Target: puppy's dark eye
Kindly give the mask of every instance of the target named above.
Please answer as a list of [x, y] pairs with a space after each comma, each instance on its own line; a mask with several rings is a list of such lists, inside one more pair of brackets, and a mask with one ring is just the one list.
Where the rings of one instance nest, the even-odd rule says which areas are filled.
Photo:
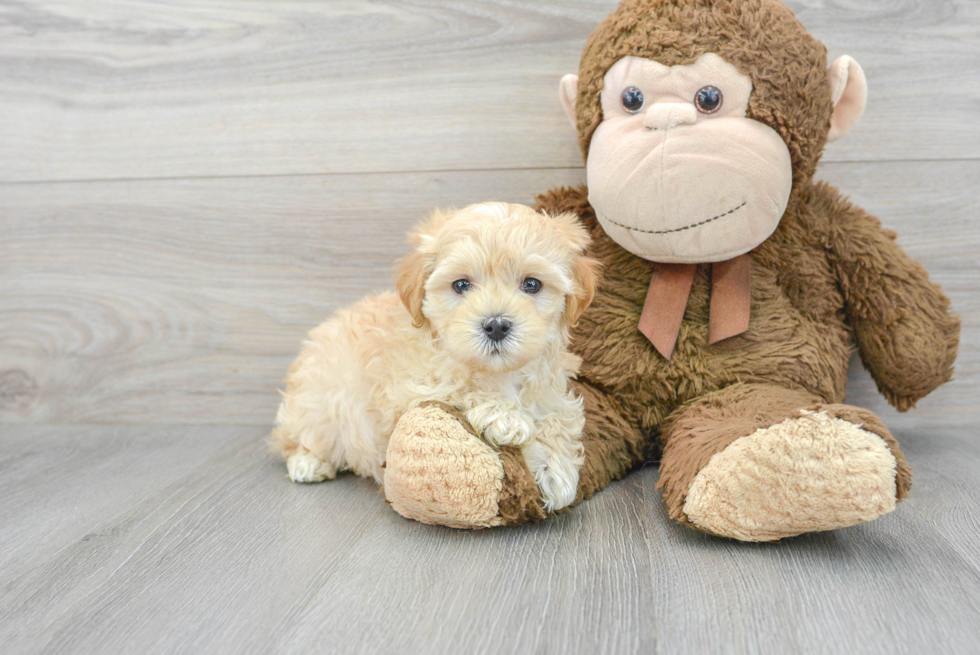
[[632, 86], [625, 89], [622, 94], [622, 103], [623, 107], [627, 112], [635, 114], [643, 108], [645, 100], [642, 92], [636, 86]]
[[695, 105], [700, 112], [706, 114], [711, 114], [717, 112], [721, 107], [723, 103], [723, 95], [720, 89], [714, 86], [709, 85], [700, 89], [697, 93], [695, 99]]
[[538, 279], [532, 278], [527, 278], [521, 283], [521, 288], [525, 293], [534, 294], [538, 293], [541, 289], [543, 285]]
[[453, 282], [452, 287], [456, 294], [461, 295], [470, 290], [472, 285], [471, 286], [471, 282], [465, 279], [460, 279]]

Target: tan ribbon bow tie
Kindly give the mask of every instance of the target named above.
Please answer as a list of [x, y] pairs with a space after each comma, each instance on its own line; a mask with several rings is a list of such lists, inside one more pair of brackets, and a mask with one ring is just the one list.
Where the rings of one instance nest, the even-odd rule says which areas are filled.
[[[639, 329], [668, 361], [674, 351], [698, 264], [656, 264], [639, 322]], [[730, 260], [711, 264], [711, 293], [708, 344], [714, 344], [747, 331], [749, 326], [751, 291], [751, 254], [745, 254]]]

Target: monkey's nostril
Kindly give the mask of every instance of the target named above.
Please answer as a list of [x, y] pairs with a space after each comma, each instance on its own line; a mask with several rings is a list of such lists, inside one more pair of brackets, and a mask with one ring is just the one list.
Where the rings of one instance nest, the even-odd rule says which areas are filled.
[[501, 341], [507, 337], [512, 326], [510, 321], [501, 317], [494, 317], [484, 321], [483, 328], [487, 338], [496, 343]]

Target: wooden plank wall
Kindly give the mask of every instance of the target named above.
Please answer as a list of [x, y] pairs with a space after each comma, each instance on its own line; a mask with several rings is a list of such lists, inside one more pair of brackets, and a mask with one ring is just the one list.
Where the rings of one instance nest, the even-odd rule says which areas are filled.
[[[555, 89], [562, 73], [575, 71], [586, 36], [615, 5], [612, 0], [437, 2], [317, 2], [96, 0], [77, 2], [0, 0], [0, 422], [268, 425], [275, 411], [277, 387], [305, 332], [334, 308], [390, 284], [390, 262], [402, 252], [402, 235], [428, 208], [491, 199], [525, 201], [553, 186], [585, 181], [575, 139], [559, 108]], [[865, 373], [854, 369], [851, 399], [884, 412], [893, 425], [971, 424], [978, 412], [980, 312], [980, 204], [975, 191], [980, 174], [980, 4], [974, 0], [795, 0], [789, 3], [834, 55], [852, 54], [867, 71], [872, 97], [864, 120], [848, 138], [828, 148], [821, 173], [900, 233], [902, 242], [948, 290], [965, 322], [957, 379], [902, 418], [888, 414]]]

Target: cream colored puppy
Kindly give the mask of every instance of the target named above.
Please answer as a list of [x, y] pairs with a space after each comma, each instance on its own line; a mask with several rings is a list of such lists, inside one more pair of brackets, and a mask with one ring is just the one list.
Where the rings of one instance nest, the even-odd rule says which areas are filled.
[[580, 467], [585, 459], [580, 437], [585, 423], [582, 402], [567, 387], [581, 360], [567, 351], [569, 328], [592, 300], [597, 280], [597, 263], [583, 254], [590, 238], [573, 214], [548, 217], [520, 204], [478, 204], [453, 213], [434, 212], [409, 238], [415, 249], [400, 265], [397, 295], [389, 292], [363, 300], [314, 329], [290, 371], [271, 443], [285, 458], [292, 481], [315, 482], [333, 478], [342, 469], [382, 482], [388, 440], [401, 414], [426, 401], [440, 401], [458, 409], [489, 444], [520, 446], [549, 511], [565, 507], [575, 500]]

